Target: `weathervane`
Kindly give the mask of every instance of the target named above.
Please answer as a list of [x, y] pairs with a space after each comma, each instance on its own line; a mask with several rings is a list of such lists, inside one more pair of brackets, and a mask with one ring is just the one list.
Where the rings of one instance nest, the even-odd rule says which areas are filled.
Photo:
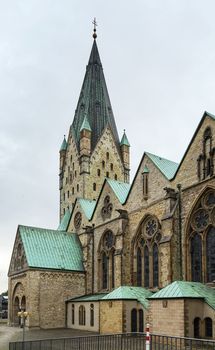
[[97, 24], [96, 19], [95, 17], [92, 23], [94, 25], [93, 34], [93, 38], [96, 39], [97, 38], [96, 29]]

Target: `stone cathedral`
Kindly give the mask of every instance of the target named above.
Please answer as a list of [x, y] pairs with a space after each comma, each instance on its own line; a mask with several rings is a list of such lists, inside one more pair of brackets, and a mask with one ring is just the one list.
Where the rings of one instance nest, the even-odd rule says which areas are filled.
[[102, 333], [143, 332], [147, 321], [153, 333], [206, 338], [215, 338], [215, 116], [207, 112], [204, 113], [180, 163], [175, 162], [145, 151], [132, 182], [130, 184], [130, 145], [125, 131], [119, 137], [97, 45], [96, 32], [94, 28], [93, 43], [73, 121], [61, 146], [59, 155], [60, 222], [58, 228], [50, 229], [18, 225], [8, 274], [9, 278], [9, 322], [11, 326], [19, 325], [20, 321], [16, 313], [20, 310], [28, 310], [27, 327], [58, 328], [65, 327]]

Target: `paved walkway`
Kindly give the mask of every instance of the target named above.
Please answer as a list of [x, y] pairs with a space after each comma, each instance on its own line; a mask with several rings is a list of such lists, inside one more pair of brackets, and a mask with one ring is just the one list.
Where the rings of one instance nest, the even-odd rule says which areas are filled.
[[[85, 335], [96, 334], [89, 332], [85, 331], [81, 331], [69, 329], [53, 329], [49, 330], [26, 330], [25, 333], [25, 339], [27, 340], [48, 339], [66, 337], [84, 336]], [[23, 331], [21, 328], [15, 327], [11, 327], [4, 325], [0, 325], [0, 350], [8, 350], [9, 348], [9, 342], [14, 341], [21, 341], [22, 339]]]

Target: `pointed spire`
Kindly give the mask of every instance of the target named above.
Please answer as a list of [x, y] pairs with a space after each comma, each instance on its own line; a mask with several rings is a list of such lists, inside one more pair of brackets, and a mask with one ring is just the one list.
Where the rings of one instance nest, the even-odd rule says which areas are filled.
[[60, 151], [61, 153], [61, 151], [65, 151], [67, 148], [67, 142], [65, 138], [65, 134], [64, 137], [64, 139], [61, 146]]
[[89, 131], [93, 131], [92, 130], [89, 123], [87, 116], [85, 114], [85, 117], [83, 121], [82, 125], [80, 129], [80, 132], [84, 129]]
[[96, 41], [94, 39], [91, 52], [79, 98], [73, 122], [71, 128], [71, 130], [74, 136], [77, 147], [80, 150], [79, 140], [80, 142], [80, 130], [86, 115], [92, 132], [91, 141], [91, 146], [93, 151], [103, 131], [108, 126], [110, 127], [116, 143], [119, 147], [119, 138], [111, 105], [103, 71], [103, 70]]
[[145, 164], [142, 174], [149, 173], [149, 170], [147, 166]]
[[126, 135], [125, 130], [124, 128], [124, 132], [120, 143], [120, 146], [125, 145], [129, 147], [130, 147], [130, 144]]

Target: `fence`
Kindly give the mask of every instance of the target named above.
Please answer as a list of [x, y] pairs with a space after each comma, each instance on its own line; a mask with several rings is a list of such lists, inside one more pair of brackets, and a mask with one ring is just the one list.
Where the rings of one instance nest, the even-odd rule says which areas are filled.
[[[122, 333], [124, 334], [100, 335], [95, 335], [80, 337], [38, 340], [21, 342], [11, 342], [9, 345], [9, 350], [145, 350], [146, 335], [142, 333]], [[189, 338], [165, 336], [153, 334], [150, 335], [150, 350], [215, 350], [215, 341], [211, 340], [195, 339]]]

